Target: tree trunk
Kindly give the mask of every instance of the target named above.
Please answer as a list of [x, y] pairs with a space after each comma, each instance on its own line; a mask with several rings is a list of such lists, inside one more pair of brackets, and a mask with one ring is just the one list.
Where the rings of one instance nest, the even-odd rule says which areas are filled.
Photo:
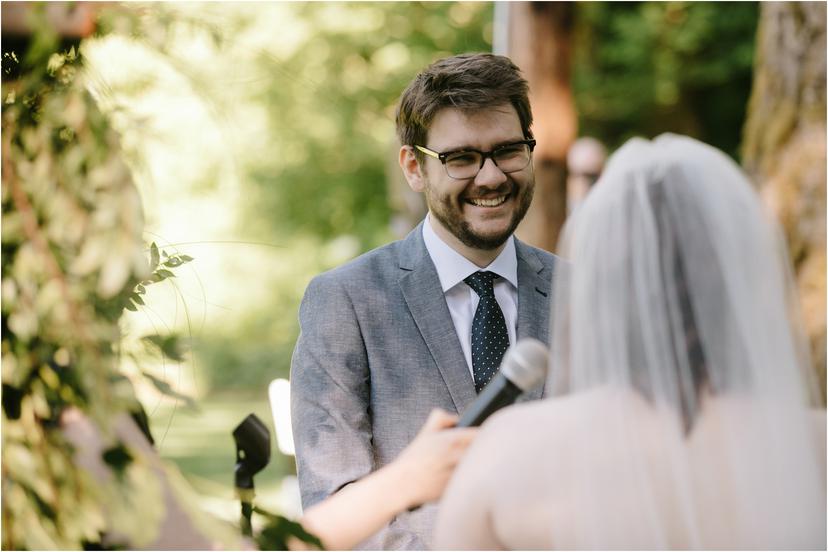
[[534, 116], [533, 133], [538, 142], [534, 156], [535, 178], [536, 187], [533, 203], [516, 233], [521, 240], [538, 247], [551, 251], [555, 249], [559, 233], [566, 217], [566, 175], [565, 166], [566, 154], [577, 134], [577, 118], [570, 83], [570, 48], [573, 23], [573, 5], [565, 2], [516, 2], [508, 4], [508, 21], [507, 54], [521, 69], [530, 86], [529, 96]]
[[803, 319], [810, 342], [812, 360], [820, 380], [820, 389], [825, 390], [826, 342], [826, 22], [826, 4], [821, 2], [775, 2], [761, 4], [753, 88], [744, 133], [742, 164], [759, 188], [761, 196], [781, 223], [793, 264]]

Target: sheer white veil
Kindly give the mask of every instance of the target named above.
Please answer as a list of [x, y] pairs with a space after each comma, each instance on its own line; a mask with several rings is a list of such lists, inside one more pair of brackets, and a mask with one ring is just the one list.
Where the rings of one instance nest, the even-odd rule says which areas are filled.
[[665, 134], [652, 141], [634, 139], [621, 148], [610, 160], [599, 182], [566, 226], [558, 251], [565, 260], [555, 278], [549, 395], [556, 396], [607, 388], [621, 391], [607, 399], [607, 415], [591, 435], [579, 435], [563, 453], [572, 457], [573, 516], [581, 518], [572, 547], [617, 548], [624, 541], [641, 548], [825, 548], [825, 412], [811, 373], [786, 252], [780, 231], [763, 209], [758, 196], [736, 164], [718, 150], [686, 137]]

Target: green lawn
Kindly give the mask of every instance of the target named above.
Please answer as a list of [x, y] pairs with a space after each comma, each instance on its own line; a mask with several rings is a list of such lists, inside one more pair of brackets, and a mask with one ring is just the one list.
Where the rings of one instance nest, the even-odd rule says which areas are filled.
[[198, 494], [203, 508], [220, 517], [234, 522], [238, 517], [239, 505], [234, 495], [233, 482], [235, 458], [235, 447], [232, 435], [233, 429], [250, 413], [256, 414], [270, 429], [272, 445], [270, 464], [255, 477], [256, 503], [266, 509], [292, 517], [298, 514], [298, 498], [289, 478], [283, 486], [284, 477], [295, 475], [295, 466], [293, 457], [283, 455], [277, 448], [270, 409], [265, 389], [261, 393], [217, 394], [198, 401], [196, 411], [180, 405], [175, 409], [172, 404], [146, 405], [156, 447], [163, 458], [175, 464]]

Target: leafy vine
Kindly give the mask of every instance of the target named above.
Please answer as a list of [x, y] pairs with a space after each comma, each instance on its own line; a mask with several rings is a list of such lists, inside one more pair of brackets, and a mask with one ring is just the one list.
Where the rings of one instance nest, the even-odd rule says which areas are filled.
[[[22, 60], [14, 51], [3, 53], [2, 116], [2, 350], [2, 549], [60, 549], [146, 547], [158, 539], [165, 520], [165, 484], [177, 492], [181, 481], [159, 470], [155, 451], [124, 438], [118, 422], [129, 414], [150, 438], [145, 416], [130, 381], [120, 372], [121, 317], [126, 309], [134, 311], [143, 305], [147, 286], [173, 278], [175, 269], [193, 260], [188, 255], [160, 250], [155, 243], [145, 248], [142, 203], [120, 150], [118, 137], [87, 88], [82, 58], [74, 47], [57, 53], [54, 39], [43, 26], [33, 35], [31, 48]], [[83, 453], [67, 433], [68, 418], [89, 420], [102, 443], [101, 458], [110, 476], [94, 475], [78, 458]], [[256, 539], [260, 546], [285, 548], [290, 536], [318, 545], [298, 524], [257, 509], [267, 523]], [[172, 361], [183, 361], [181, 342], [176, 335], [147, 335], [142, 340]], [[198, 527], [214, 542], [237, 548], [239, 541], [204, 527]], [[160, 392], [186, 400], [163, 380], [142, 373]]]

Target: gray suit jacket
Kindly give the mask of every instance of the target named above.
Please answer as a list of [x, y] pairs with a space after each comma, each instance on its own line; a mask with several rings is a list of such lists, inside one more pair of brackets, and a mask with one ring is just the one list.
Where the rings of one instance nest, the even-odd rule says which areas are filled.
[[[304, 508], [313, 505], [346, 485], [391, 462], [416, 435], [434, 406], [460, 414], [476, 397], [473, 380], [463, 354], [436, 271], [422, 238], [422, 223], [404, 239], [374, 250], [344, 265], [312, 279], [301, 303], [299, 317], [301, 331], [291, 363], [291, 410], [298, 476]], [[555, 261], [554, 255], [516, 241], [518, 289], [517, 338], [532, 337], [548, 343], [551, 280]], [[398, 516], [389, 526], [361, 545], [370, 549], [429, 549], [437, 505], [431, 504]], [[525, 400], [541, 398], [541, 387], [524, 396]]]

